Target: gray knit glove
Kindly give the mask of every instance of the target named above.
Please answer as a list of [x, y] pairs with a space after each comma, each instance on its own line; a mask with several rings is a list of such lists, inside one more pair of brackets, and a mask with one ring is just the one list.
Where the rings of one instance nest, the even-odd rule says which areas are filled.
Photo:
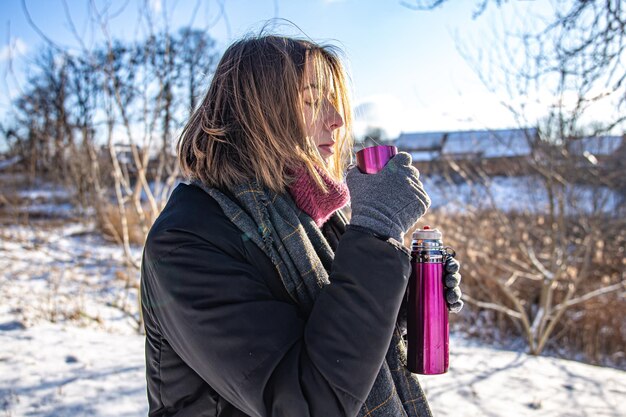
[[462, 300], [461, 301], [462, 294], [460, 289], [461, 275], [459, 274], [460, 264], [452, 255], [448, 255], [444, 265], [444, 284], [446, 288], [445, 293], [446, 301], [448, 306], [448, 310], [453, 313], [457, 313], [460, 312], [464, 304]]
[[419, 171], [411, 165], [412, 161], [411, 157], [408, 153], [400, 152], [391, 159], [381, 171], [375, 174], [362, 174], [356, 166], [348, 171], [346, 181], [350, 192], [352, 215], [350, 224], [365, 228], [379, 235], [392, 238], [402, 243], [403, 235], [427, 210], [431, 202], [419, 179]]

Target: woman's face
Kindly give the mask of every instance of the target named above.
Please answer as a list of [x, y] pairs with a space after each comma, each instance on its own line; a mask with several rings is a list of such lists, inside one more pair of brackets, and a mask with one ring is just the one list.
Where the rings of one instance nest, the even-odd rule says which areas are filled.
[[343, 126], [343, 119], [332, 103], [332, 99], [334, 92], [332, 89], [318, 85], [314, 71], [310, 70], [311, 65], [305, 65], [305, 81], [302, 93], [303, 103], [303, 110], [305, 121], [305, 132], [307, 137], [317, 148], [320, 154], [325, 161], [335, 153], [335, 139], [333, 133], [335, 130]]

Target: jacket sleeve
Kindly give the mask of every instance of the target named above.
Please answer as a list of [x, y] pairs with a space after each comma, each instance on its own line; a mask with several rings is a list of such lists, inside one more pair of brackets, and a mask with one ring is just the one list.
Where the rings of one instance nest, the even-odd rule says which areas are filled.
[[349, 228], [339, 242], [332, 268], [329, 285], [322, 289], [307, 320], [301, 318], [295, 305], [275, 299], [257, 268], [244, 258], [225, 253], [218, 245], [195, 237], [156, 259], [150, 259], [149, 241], [144, 257], [145, 300], [158, 322], [162, 333], [181, 358], [227, 401], [250, 416], [353, 416], [358, 413], [372, 386], [389, 346], [397, 314], [409, 275], [409, 256], [393, 245], [361, 231]]

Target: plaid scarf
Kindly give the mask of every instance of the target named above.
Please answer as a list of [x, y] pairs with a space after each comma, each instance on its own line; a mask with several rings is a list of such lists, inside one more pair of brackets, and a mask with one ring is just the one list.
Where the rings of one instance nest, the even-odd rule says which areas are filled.
[[[229, 193], [236, 201], [219, 191], [197, 182], [195, 184], [204, 190], [218, 202], [227, 217], [270, 258], [290, 296], [304, 313], [308, 315], [321, 288], [330, 283], [328, 273], [331, 269], [334, 254], [323, 234], [312, 218], [296, 206], [288, 194], [277, 194], [262, 188], [253, 182], [230, 189]], [[432, 417], [426, 398], [415, 376], [406, 369], [406, 349], [397, 325], [392, 337], [390, 346], [374, 384], [358, 415], [372, 417], [385, 416]]]

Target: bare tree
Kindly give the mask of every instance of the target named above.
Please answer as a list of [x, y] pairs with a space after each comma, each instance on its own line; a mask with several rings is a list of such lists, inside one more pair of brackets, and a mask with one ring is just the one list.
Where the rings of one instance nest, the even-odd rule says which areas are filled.
[[[24, 0], [23, 9], [32, 26], [45, 42], [44, 52], [36, 58], [34, 69], [23, 90], [14, 102], [14, 116], [2, 129], [13, 154], [21, 155], [33, 178], [45, 174], [76, 191], [80, 205], [95, 209], [98, 226], [123, 248], [130, 275], [136, 276], [140, 263], [139, 245], [143, 243], [152, 223], [164, 206], [179, 177], [174, 138], [196, 104], [198, 95], [208, 81], [217, 63], [216, 43], [205, 30], [183, 28], [172, 34], [167, 24], [157, 27], [154, 13], [146, 2], [139, 6], [138, 27], [146, 27], [146, 38], [135, 41], [122, 41], [109, 35], [110, 18], [121, 10], [111, 10], [107, 4], [101, 7], [95, 2], [89, 2], [89, 12], [97, 29], [104, 35], [105, 43], [88, 48], [77, 32], [70, 16], [68, 4], [63, 1], [68, 25], [80, 47], [69, 50], [46, 36], [31, 19]], [[130, 315], [135, 316], [137, 311], [131, 308]]]
[[[626, 10], [622, 0], [579, 1], [575, 0], [557, 0], [551, 3], [551, 12], [541, 20], [532, 19], [538, 26], [526, 26], [515, 32], [506, 27], [493, 37], [497, 40], [488, 46], [499, 51], [487, 66], [476, 57], [477, 55], [490, 56], [478, 47], [472, 46], [463, 48], [463, 54], [489, 89], [500, 88], [516, 96], [530, 93], [530, 89], [540, 90], [550, 89], [554, 98], [554, 116], [561, 124], [558, 133], [561, 137], [567, 137], [580, 131], [584, 114], [599, 103], [611, 103], [616, 111], [602, 122], [596, 121], [593, 133], [602, 133], [623, 125], [626, 118]], [[431, 10], [445, 6], [448, 0], [416, 0], [400, 2], [411, 10]], [[479, 18], [491, 4], [497, 7], [514, 7], [513, 3], [506, 0], [477, 0], [474, 18]], [[523, 103], [515, 105], [512, 101], [502, 103], [522, 119], [527, 111]], [[489, 77], [495, 75], [496, 79]]]
[[[625, 40], [626, 11], [619, 0], [593, 1], [554, 1], [554, 13], [544, 26], [535, 31], [528, 27], [518, 32], [503, 29], [487, 47], [462, 47], [463, 54], [488, 89], [501, 94], [502, 104], [512, 112], [522, 127], [535, 126], [540, 133], [539, 141], [532, 144], [534, 151], [526, 162], [522, 177], [517, 177], [515, 183], [528, 182], [523, 190], [517, 189], [519, 200], [532, 199], [534, 207], [500, 208], [488, 185], [493, 179], [481, 170], [480, 163], [460, 164], [453, 160], [448, 161], [448, 168], [463, 178], [463, 183], [475, 189], [481, 200], [493, 203], [476, 207], [466, 206], [461, 214], [437, 217], [437, 222], [450, 231], [450, 237], [466, 262], [466, 276], [470, 279], [465, 300], [483, 311], [490, 311], [511, 321], [525, 338], [531, 353], [539, 355], [556, 335], [572, 337], [577, 331], [574, 319], [585, 305], [600, 299], [606, 309], [622, 315], [626, 309], [623, 299], [626, 288], [626, 276], [622, 262], [624, 246], [624, 179], [618, 173], [618, 160], [595, 161], [573, 151], [577, 144], [624, 128], [626, 99]], [[541, 118], [536, 119], [518, 98], [547, 91], [554, 99]], [[447, 0], [404, 2], [408, 8], [427, 10], [444, 6]], [[509, 8], [506, 1], [482, 0], [478, 2], [474, 17], [481, 16], [489, 4]], [[603, 120], [590, 119], [591, 108], [601, 104], [612, 110]], [[623, 337], [615, 336], [618, 341], [613, 347], [623, 345]], [[600, 335], [601, 327], [585, 330]], [[496, 53], [482, 53], [484, 48]]]
[[[205, 33], [183, 29], [178, 39], [167, 33], [150, 36], [146, 41], [129, 48], [124, 48], [110, 41], [100, 66], [104, 69], [105, 98], [108, 117], [108, 148], [111, 154], [117, 199], [120, 230], [116, 237], [123, 246], [131, 264], [138, 267], [140, 259], [132, 258], [130, 246], [131, 240], [128, 218], [130, 208], [138, 228], [142, 243], [152, 223], [165, 204], [178, 176], [177, 163], [172, 139], [176, 128], [181, 125], [191, 110], [185, 97], [194, 104], [199, 74], [208, 75], [213, 71], [216, 61], [215, 42]], [[132, 162], [125, 166], [120, 163], [114, 140], [114, 130], [119, 119], [128, 141]], [[103, 29], [106, 33], [106, 22], [102, 22]], [[194, 94], [192, 99], [188, 95], [190, 90]], [[141, 127], [138, 139], [137, 126]], [[188, 88], [180, 88], [186, 84]]]

